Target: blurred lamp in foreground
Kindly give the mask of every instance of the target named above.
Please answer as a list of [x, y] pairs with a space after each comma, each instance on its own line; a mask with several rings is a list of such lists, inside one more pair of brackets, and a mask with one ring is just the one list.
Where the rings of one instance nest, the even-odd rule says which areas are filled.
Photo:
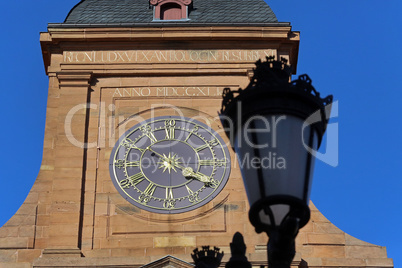
[[249, 218], [258, 233], [265, 231], [269, 235], [268, 253], [269, 267], [289, 267], [295, 253], [294, 241], [299, 229], [306, 225], [310, 217], [310, 211], [308, 206], [312, 180], [314, 161], [314, 153], [320, 146], [328, 121], [332, 99], [332, 95], [322, 99], [319, 93], [312, 87], [310, 78], [306, 75], [301, 76], [296, 80], [289, 83], [291, 70], [284, 59], [276, 62], [273, 57], [268, 57], [266, 62], [257, 61], [253, 77], [247, 88], [234, 91], [226, 88], [223, 93], [222, 109], [220, 114], [222, 123], [233, 148], [237, 155], [250, 206]]

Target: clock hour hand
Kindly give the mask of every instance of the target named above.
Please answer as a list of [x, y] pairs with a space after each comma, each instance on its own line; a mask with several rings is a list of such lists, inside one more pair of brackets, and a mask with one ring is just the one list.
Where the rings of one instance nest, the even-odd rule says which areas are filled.
[[203, 174], [199, 173], [195, 173], [191, 167], [187, 167], [183, 169], [182, 170], [182, 175], [187, 178], [188, 177], [194, 178], [206, 184], [211, 182], [210, 178], [207, 176]]

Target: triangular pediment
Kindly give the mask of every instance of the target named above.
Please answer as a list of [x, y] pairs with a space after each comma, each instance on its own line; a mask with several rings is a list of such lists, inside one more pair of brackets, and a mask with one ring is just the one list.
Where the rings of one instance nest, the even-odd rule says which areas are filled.
[[167, 256], [145, 265], [140, 268], [192, 268], [196, 266], [192, 264], [179, 259], [174, 257], [170, 255], [167, 255]]

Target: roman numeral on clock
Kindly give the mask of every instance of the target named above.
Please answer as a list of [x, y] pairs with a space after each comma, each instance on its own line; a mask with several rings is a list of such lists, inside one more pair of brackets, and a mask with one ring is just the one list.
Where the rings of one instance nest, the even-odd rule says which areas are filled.
[[125, 147], [129, 149], [135, 149], [141, 151], [142, 154], [145, 150], [145, 149], [140, 148], [135, 145], [135, 144], [131, 139], [127, 138], [121, 143], [124, 147]]
[[165, 123], [166, 139], [174, 139], [175, 137], [175, 129], [174, 127], [176, 123], [174, 119], [170, 120], [166, 120]]
[[198, 152], [199, 152], [203, 150], [204, 150], [204, 149], [209, 147], [209, 144], [205, 144], [197, 148], [194, 149]]
[[148, 125], [146, 126], [141, 127], [141, 130], [151, 141], [153, 143], [157, 142], [157, 140], [152, 131], [151, 126]]
[[172, 188], [166, 188], [166, 199], [174, 199], [173, 194]]
[[125, 160], [119, 159], [114, 161], [116, 162], [114, 163], [115, 167], [117, 167], [119, 169], [123, 168], [125, 164]]
[[157, 140], [153, 133], [151, 132], [147, 133], [146, 135], [151, 141], [153, 143], [157, 142]]
[[136, 174], [129, 177], [128, 178], [133, 186], [138, 184], [139, 183], [144, 180], [144, 176], [143, 176], [142, 172], [140, 172]]
[[124, 179], [119, 182], [122, 188], [126, 189], [130, 187], [130, 186], [134, 186], [138, 184], [139, 183], [144, 180], [144, 177], [142, 173], [140, 172], [136, 174], [125, 179]]
[[126, 167], [139, 167], [140, 165], [140, 161], [135, 161], [131, 162], [126, 162]]
[[194, 149], [198, 152], [210, 146], [211, 147], [213, 147], [219, 145], [219, 143], [217, 139], [212, 139], [214, 140], [208, 141], [209, 142], [197, 148]]
[[144, 194], [149, 195], [153, 195], [154, 191], [155, 193], [156, 185], [152, 183], [150, 183], [144, 191]]
[[193, 130], [191, 130], [189, 134], [185, 140], [183, 141], [186, 142], [187, 142], [187, 141], [191, 136], [192, 134], [197, 133], [197, 132], [199, 128], [198, 126], [194, 126]]
[[185, 185], [187, 190], [189, 194], [188, 199], [191, 203], [195, 203], [199, 201], [199, 199], [198, 192], [194, 193], [187, 185]]
[[194, 194], [194, 193], [186, 184], [185, 186], [187, 190], [190, 195]]
[[208, 142], [209, 143], [211, 147], [218, 146], [219, 144], [218, 140], [216, 139], [214, 139]]

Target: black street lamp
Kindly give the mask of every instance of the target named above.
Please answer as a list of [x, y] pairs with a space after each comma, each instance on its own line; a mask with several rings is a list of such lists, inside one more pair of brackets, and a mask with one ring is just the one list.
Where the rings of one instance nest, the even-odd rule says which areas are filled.
[[332, 99], [332, 95], [322, 99], [319, 94], [311, 84], [310, 78], [306, 75], [299, 76], [297, 80], [290, 82], [291, 67], [286, 64], [286, 60], [275, 61], [273, 57], [268, 57], [266, 62], [257, 61], [253, 77], [247, 88], [232, 91], [228, 88], [224, 89], [221, 113], [221, 121], [238, 159], [250, 206], [249, 217], [257, 233], [265, 232], [269, 235], [268, 252], [268, 259], [269, 267], [289, 267], [295, 253], [295, 239], [299, 229], [306, 225], [310, 218], [309, 201], [312, 180], [314, 161], [314, 153], [320, 146], [328, 121]]

